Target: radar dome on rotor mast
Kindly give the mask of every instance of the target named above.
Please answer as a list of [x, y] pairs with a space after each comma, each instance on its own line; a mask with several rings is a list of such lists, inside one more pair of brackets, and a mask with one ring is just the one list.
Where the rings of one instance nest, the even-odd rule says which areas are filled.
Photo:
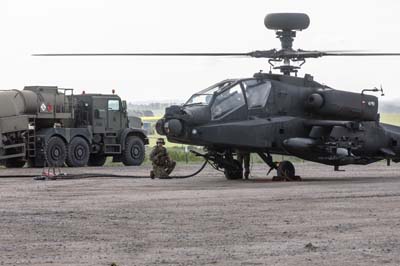
[[297, 30], [301, 31], [302, 30], [307, 29], [310, 23], [310, 20], [307, 14], [303, 13], [272, 13], [265, 16], [264, 23], [265, 25], [268, 29], [275, 30], [292, 31]]

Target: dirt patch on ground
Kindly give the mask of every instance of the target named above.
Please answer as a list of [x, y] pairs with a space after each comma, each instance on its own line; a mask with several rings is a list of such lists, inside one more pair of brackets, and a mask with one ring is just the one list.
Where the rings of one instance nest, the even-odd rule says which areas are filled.
[[[110, 265], [114, 263], [118, 265], [297, 265], [400, 265], [400, 167], [396, 165], [389, 167], [379, 163], [364, 167], [345, 167], [346, 172], [333, 172], [332, 168], [309, 163], [296, 165], [297, 171], [303, 178], [303, 182], [285, 182], [275, 183], [265, 176], [267, 169], [264, 165], [254, 165], [252, 171], [253, 178], [248, 181], [227, 181], [221, 173], [207, 167], [200, 175], [189, 179], [160, 180], [103, 178], [74, 180], [36, 181], [30, 179], [0, 178], [0, 265]], [[69, 173], [96, 172], [143, 175], [148, 173], [149, 166], [137, 167], [122, 167], [66, 169]], [[1, 169], [0, 175], [41, 172], [37, 169], [7, 170]], [[196, 170], [200, 165], [177, 166], [178, 173], [187, 174]]]

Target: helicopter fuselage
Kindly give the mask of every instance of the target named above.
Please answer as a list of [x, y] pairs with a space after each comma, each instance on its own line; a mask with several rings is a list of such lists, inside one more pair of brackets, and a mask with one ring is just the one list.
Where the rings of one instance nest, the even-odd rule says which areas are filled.
[[256, 74], [254, 78], [226, 80], [193, 95], [185, 105], [167, 107], [165, 115], [157, 124], [158, 133], [166, 136], [170, 142], [206, 147], [210, 151], [231, 151], [240, 150], [257, 153], [279, 154], [292, 155], [307, 160], [335, 166], [350, 164], [366, 164], [385, 159], [400, 160], [400, 127], [379, 123], [378, 104], [377, 97], [365, 94], [336, 90], [314, 81], [310, 75], [300, 78], [285, 75], [265, 74]]

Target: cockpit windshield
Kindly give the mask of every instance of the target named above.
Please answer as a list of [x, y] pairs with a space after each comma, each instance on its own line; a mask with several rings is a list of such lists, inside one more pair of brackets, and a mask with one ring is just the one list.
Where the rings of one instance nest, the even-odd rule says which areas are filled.
[[184, 104], [187, 105], [208, 105], [210, 102], [214, 93], [220, 91], [224, 89], [233, 83], [233, 81], [223, 81], [205, 89], [191, 96], [191, 98]]
[[242, 83], [243, 85], [247, 100], [248, 107], [249, 109], [256, 108], [263, 108], [266, 103], [270, 93], [271, 89], [271, 82], [267, 80], [257, 80], [251, 79], [253, 80], [247, 80]]
[[245, 101], [243, 93], [241, 88], [240, 83], [236, 83], [235, 85], [223, 91], [217, 95], [213, 104], [211, 107], [211, 113], [212, 119], [218, 119], [224, 116], [245, 105]]

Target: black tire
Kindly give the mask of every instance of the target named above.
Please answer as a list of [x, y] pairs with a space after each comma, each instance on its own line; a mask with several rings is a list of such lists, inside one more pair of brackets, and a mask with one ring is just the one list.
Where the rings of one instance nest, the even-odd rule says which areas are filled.
[[233, 160], [234, 167], [224, 169], [224, 174], [227, 180], [235, 180], [244, 178], [243, 177], [243, 170], [242, 166], [238, 160]]
[[90, 153], [90, 149], [89, 145], [87, 141], [81, 137], [77, 136], [78, 137], [74, 137], [68, 145], [67, 149], [67, 153], [66, 164], [70, 167], [82, 167], [86, 165], [87, 165], [89, 159]]
[[277, 170], [277, 176], [280, 177], [284, 177], [288, 179], [294, 179], [295, 177], [295, 168], [293, 164], [289, 161], [283, 161], [279, 163]]
[[47, 166], [52, 167], [60, 167], [64, 166], [65, 160], [66, 160], [67, 152], [66, 146], [64, 142], [61, 138], [57, 136], [52, 136], [48, 141], [45, 146], [44, 153], [47, 164]]
[[103, 166], [105, 163], [107, 159], [107, 156], [103, 154], [91, 154], [88, 161], [87, 165], [90, 166]]
[[136, 166], [141, 165], [144, 160], [145, 154], [145, 148], [144, 143], [142, 139], [136, 136], [130, 136], [126, 138], [125, 148], [122, 154], [122, 161], [125, 166]]
[[5, 167], [8, 168], [21, 168], [25, 165], [26, 161], [22, 159], [18, 158], [16, 159], [9, 159], [5, 161]]

